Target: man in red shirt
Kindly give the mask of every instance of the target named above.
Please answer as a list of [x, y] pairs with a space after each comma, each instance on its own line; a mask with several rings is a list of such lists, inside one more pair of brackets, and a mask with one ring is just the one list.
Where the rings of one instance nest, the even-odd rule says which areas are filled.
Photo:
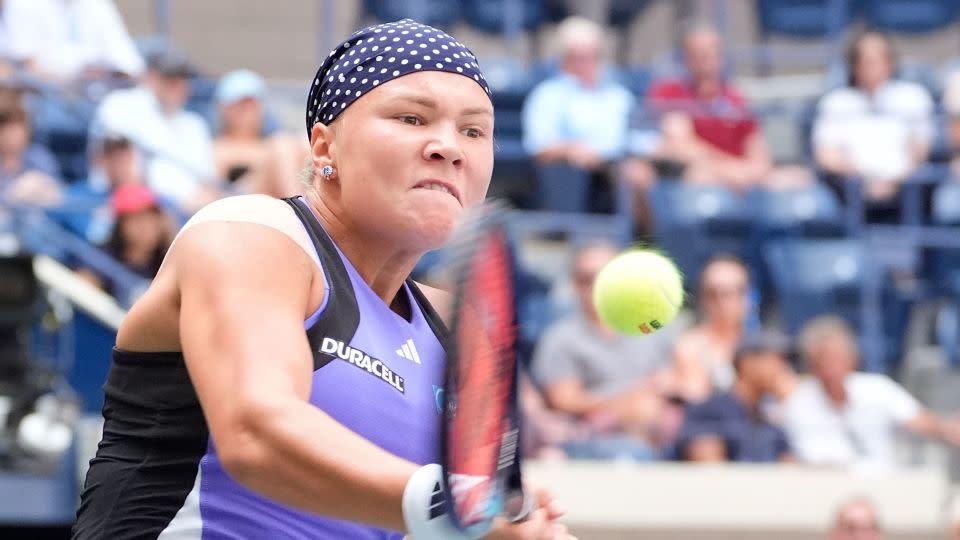
[[[684, 179], [691, 182], [716, 183], [741, 191], [774, 182], [771, 155], [757, 122], [739, 91], [724, 79], [722, 50], [719, 35], [711, 28], [699, 25], [686, 34], [683, 43], [686, 72], [682, 77], [660, 81], [653, 86], [638, 117], [653, 122], [652, 130], [635, 130], [631, 139], [633, 152], [661, 165], [674, 165]], [[652, 183], [653, 169], [636, 161], [627, 171], [640, 185]], [[644, 174], [651, 175], [650, 179], [643, 178]]]

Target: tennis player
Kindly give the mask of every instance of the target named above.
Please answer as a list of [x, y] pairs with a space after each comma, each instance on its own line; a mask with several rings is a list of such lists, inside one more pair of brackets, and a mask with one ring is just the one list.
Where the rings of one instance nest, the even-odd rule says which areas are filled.
[[[312, 150], [311, 185], [307, 197], [280, 201], [264, 196], [241, 196], [218, 201], [201, 210], [180, 232], [151, 287], [130, 311], [120, 329], [105, 390], [104, 435], [88, 472], [73, 533], [74, 539], [394, 539], [413, 529], [435, 538], [462, 538], [436, 508], [440, 420], [435, 392], [441, 383], [445, 358], [441, 343], [447, 299], [440, 291], [416, 285], [407, 277], [422, 254], [443, 244], [464, 208], [483, 201], [493, 170], [492, 107], [488, 87], [470, 50], [440, 30], [405, 20], [361, 29], [334, 49], [314, 77], [307, 102], [306, 123]], [[548, 494], [539, 493], [537, 510], [523, 523], [497, 522], [487, 537], [507, 539], [570, 539]]]

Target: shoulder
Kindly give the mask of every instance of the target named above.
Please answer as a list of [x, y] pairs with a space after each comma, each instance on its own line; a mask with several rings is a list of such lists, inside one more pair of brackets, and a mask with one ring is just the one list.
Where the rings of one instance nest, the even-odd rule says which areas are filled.
[[540, 341], [546, 343], [571, 342], [577, 341], [588, 331], [587, 322], [583, 317], [578, 314], [571, 314], [552, 323], [545, 329], [541, 337]]
[[681, 80], [676, 78], [667, 78], [654, 82], [649, 89], [648, 94], [651, 98], [660, 100], [681, 98], [689, 95], [689, 91]]
[[846, 111], [852, 109], [858, 109], [866, 105], [866, 101], [862, 93], [854, 89], [846, 87], [842, 87], [830, 91], [821, 98], [818, 104], [818, 109], [822, 112], [831, 113], [841, 111]]
[[186, 233], [201, 224], [213, 222], [258, 224], [269, 228], [289, 238], [312, 258], [316, 260], [316, 256], [312, 242], [302, 223], [286, 202], [264, 195], [239, 195], [218, 200], [202, 208], [182, 227], [175, 242]]
[[923, 107], [932, 106], [933, 101], [929, 93], [925, 87], [916, 83], [908, 81], [895, 80], [888, 83], [883, 89], [883, 95], [885, 99], [895, 106], [908, 107]]

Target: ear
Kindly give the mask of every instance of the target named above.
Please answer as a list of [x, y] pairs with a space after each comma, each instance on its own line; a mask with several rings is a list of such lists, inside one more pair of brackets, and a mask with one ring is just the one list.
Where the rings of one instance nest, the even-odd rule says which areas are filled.
[[329, 126], [320, 123], [316, 123], [311, 130], [311, 159], [316, 170], [320, 170], [325, 165], [335, 165], [335, 158], [333, 154], [333, 144], [335, 136], [335, 130]]

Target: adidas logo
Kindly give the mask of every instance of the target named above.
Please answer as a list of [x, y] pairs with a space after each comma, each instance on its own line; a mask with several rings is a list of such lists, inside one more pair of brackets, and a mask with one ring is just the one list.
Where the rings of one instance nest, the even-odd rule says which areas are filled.
[[442, 487], [440, 482], [436, 482], [431, 495], [429, 510], [429, 520], [436, 519], [444, 514], [444, 496]]
[[411, 361], [417, 364], [422, 364], [420, 357], [414, 343], [413, 338], [407, 340], [400, 348], [396, 350], [396, 354], [401, 357]]

